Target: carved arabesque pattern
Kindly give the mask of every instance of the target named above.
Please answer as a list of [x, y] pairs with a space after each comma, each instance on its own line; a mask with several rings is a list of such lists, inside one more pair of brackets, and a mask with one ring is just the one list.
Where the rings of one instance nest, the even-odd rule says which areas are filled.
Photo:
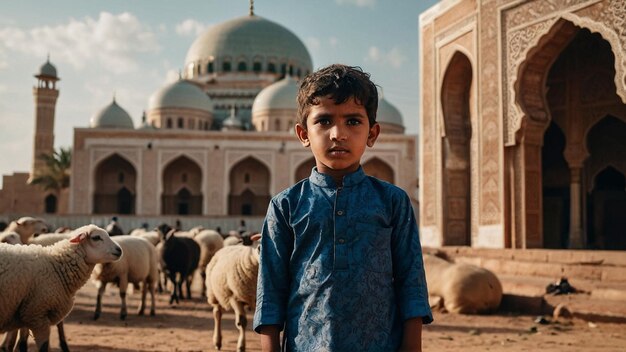
[[[567, 1], [563, 2], [547, 1], [537, 1], [512, 8], [504, 11], [503, 16], [502, 41], [505, 45], [503, 86], [505, 87], [503, 101], [505, 105], [504, 130], [505, 145], [515, 145], [515, 134], [521, 126], [523, 113], [515, 101], [514, 81], [517, 77], [520, 66], [527, 58], [529, 51], [536, 46], [540, 39], [551, 30], [553, 25], [561, 18], [569, 21], [578, 26], [587, 28], [594, 32], [599, 32], [611, 45], [615, 58], [615, 67], [616, 71], [615, 80], [617, 93], [625, 103], [626, 101], [626, 36], [626, 2], [621, 0], [595, 1]], [[522, 28], [515, 28], [531, 18], [553, 15], [540, 22], [534, 23]]]

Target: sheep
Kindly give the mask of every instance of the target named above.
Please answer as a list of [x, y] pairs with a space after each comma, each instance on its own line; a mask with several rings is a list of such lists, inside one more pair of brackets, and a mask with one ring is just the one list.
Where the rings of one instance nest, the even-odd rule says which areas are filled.
[[200, 254], [200, 258], [198, 267], [201, 268], [202, 286], [202, 297], [206, 297], [206, 284], [205, 286], [206, 273], [204, 269], [218, 250], [224, 247], [224, 241], [221, 235], [217, 231], [208, 229], [207, 230], [203, 230], [194, 237], [194, 239], [200, 246], [201, 251]]
[[466, 314], [479, 314], [494, 311], [499, 307], [502, 296], [502, 286], [496, 275], [490, 271], [471, 264], [449, 262], [434, 255], [424, 254], [424, 263], [428, 289], [433, 302], [439, 299], [448, 312]]
[[159, 243], [161, 239], [159, 233], [155, 230], [149, 231], [143, 228], [138, 228], [133, 230], [130, 234], [131, 236], [135, 236], [142, 237], [146, 239], [156, 247], [158, 243]]
[[142, 283], [142, 296], [140, 305], [138, 309], [138, 315], [144, 315], [146, 295], [149, 289], [151, 297], [150, 315], [155, 316], [155, 284], [158, 279], [157, 256], [155, 247], [147, 240], [140, 237], [125, 235], [115, 236], [115, 240], [120, 246], [125, 254], [119, 261], [108, 263], [99, 264], [95, 266], [92, 275], [92, 279], [96, 284], [98, 291], [94, 316], [94, 320], [97, 320], [101, 314], [102, 299], [107, 283], [114, 282], [118, 283], [121, 302], [120, 319], [124, 320], [127, 316], [126, 295], [127, 286], [129, 282], [135, 284]]
[[[222, 343], [221, 320], [223, 311], [233, 309], [236, 315], [236, 325], [239, 331], [239, 335], [237, 347], [237, 351], [245, 351], [245, 332], [247, 321], [244, 306], [254, 309], [256, 305], [256, 291], [259, 262], [259, 249], [248, 246], [228, 246], [218, 250], [207, 266], [206, 271], [207, 303], [212, 306], [214, 322], [213, 344], [220, 351]], [[256, 234], [251, 237], [255, 242], [260, 238], [261, 234]]]
[[170, 298], [170, 305], [174, 302], [179, 303], [179, 298], [182, 298], [182, 285], [184, 281], [187, 289], [187, 298], [191, 300], [191, 279], [198, 266], [200, 255], [200, 247], [196, 241], [191, 238], [185, 237], [177, 237], [174, 230], [166, 224], [161, 224], [158, 229], [163, 237], [161, 245], [161, 262], [163, 270], [174, 284], [174, 288]]
[[50, 247], [0, 244], [0, 296], [0, 333], [26, 327], [32, 331], [39, 351], [49, 351], [49, 342], [50, 326], [59, 323], [71, 311], [75, 294], [87, 281], [95, 265], [99, 263], [106, 263], [118, 260], [122, 254], [122, 249], [114, 242], [104, 230], [94, 225], [87, 225], [75, 230], [69, 240], [64, 240]]
[[0, 233], [0, 243], [15, 244], [22, 244], [22, 242], [20, 236], [17, 232], [12, 231], [10, 232], [6, 232]]
[[20, 235], [20, 239], [23, 244], [28, 243], [28, 239], [32, 236], [48, 232], [48, 227], [46, 223], [43, 219], [30, 217], [23, 217], [19, 219], [11, 222], [5, 230], [4, 232], [15, 232]]
[[[45, 247], [50, 246], [58, 242], [66, 239], [70, 239], [71, 233], [54, 233], [52, 234], [43, 234], [36, 237], [31, 237], [28, 244], [37, 244]], [[8, 332], [0, 346], [0, 350], [12, 351], [15, 342], [18, 330], [13, 330], [15, 331]], [[64, 332], [63, 320], [57, 324], [57, 329], [59, 337], [59, 343], [63, 352], [68, 352], [69, 350]], [[28, 328], [22, 328], [19, 332], [18, 348], [21, 350], [27, 350]], [[19, 235], [15, 234], [18, 242], [12, 244], [20, 244]]]
[[60, 241], [65, 239], [69, 239], [72, 233], [51, 233], [49, 234], [43, 234], [36, 237], [33, 237], [28, 240], [28, 244], [37, 244], [45, 247], [56, 243]]

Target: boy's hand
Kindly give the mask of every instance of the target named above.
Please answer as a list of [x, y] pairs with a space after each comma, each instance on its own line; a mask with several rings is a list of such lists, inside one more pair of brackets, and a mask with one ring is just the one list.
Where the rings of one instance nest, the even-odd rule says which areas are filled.
[[422, 350], [421, 346], [422, 324], [422, 318], [413, 318], [405, 321], [404, 326], [403, 338], [401, 348], [400, 346], [399, 352], [421, 352]]
[[280, 329], [278, 325], [267, 325], [259, 327], [259, 334], [261, 334], [261, 350], [264, 352], [280, 352]]

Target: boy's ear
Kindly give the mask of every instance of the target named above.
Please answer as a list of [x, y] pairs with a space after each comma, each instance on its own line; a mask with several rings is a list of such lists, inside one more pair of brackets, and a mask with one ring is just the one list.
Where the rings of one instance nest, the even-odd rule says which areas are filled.
[[380, 133], [380, 125], [376, 122], [372, 127], [371, 125], [369, 132], [367, 140], [367, 146], [369, 147], [373, 147]]
[[308, 136], [308, 132], [305, 127], [300, 124], [296, 124], [294, 128], [297, 136], [301, 143], [304, 147], [308, 147], [310, 146], [310, 142]]

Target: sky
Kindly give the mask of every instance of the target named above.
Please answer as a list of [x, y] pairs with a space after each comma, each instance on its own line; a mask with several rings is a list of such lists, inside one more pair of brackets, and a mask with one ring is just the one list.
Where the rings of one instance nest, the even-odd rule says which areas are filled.
[[[55, 148], [72, 146], [73, 127], [88, 127], [90, 118], [111, 102], [114, 95], [117, 103], [129, 113], [137, 126], [152, 94], [168, 83], [177, 79], [187, 52], [194, 40], [209, 27], [248, 14], [250, 5], [249, 0], [58, 0], [52, 1], [20, 0], [0, 2], [0, 139], [0, 175], [29, 171], [32, 160], [34, 121], [34, 108], [32, 88], [36, 83], [34, 76], [49, 56], [61, 80], [57, 83], [60, 93], [56, 106], [55, 129]], [[417, 135], [419, 122], [419, 63], [418, 59], [419, 15], [438, 1], [431, 0], [255, 0], [254, 13], [288, 28], [304, 43], [311, 55], [314, 70], [336, 62], [362, 67], [383, 90], [384, 97], [402, 113], [407, 133]]]

